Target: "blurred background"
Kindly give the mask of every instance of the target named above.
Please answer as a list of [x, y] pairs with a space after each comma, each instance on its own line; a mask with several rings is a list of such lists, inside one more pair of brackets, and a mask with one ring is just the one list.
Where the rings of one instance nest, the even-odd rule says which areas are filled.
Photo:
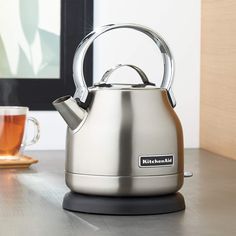
[[[115, 1], [103, 0], [94, 2], [93, 19], [86, 18], [86, 31], [90, 33], [94, 28], [111, 23], [133, 23], [145, 25], [159, 33], [169, 45], [175, 60], [175, 75], [173, 89], [177, 102], [176, 111], [182, 123], [184, 134], [185, 148], [196, 148], [200, 147], [231, 158], [236, 158], [236, 117], [235, 106], [236, 98], [235, 93], [236, 85], [235, 81], [236, 35], [235, 13], [236, 3], [231, 0], [214, 1], [208, 0], [183, 0], [179, 1], [171, 0], [151, 0], [147, 1], [123, 0]], [[59, 72], [60, 50], [59, 46], [60, 30], [60, 0], [47, 1], [43, 0], [32, 1], [28, 0], [0, 0], [0, 50], [1, 54], [0, 65], [4, 65], [3, 60], [3, 55], [9, 59], [8, 71], [1, 69], [6, 75], [0, 75], [10, 78], [17, 75], [17, 68], [25, 68], [24, 74], [34, 78], [43, 77], [43, 70], [47, 71], [48, 77], [59, 78]], [[105, 71], [117, 64], [122, 63], [133, 64], [141, 68], [152, 82], [160, 84], [163, 73], [163, 63], [160, 53], [151, 40], [141, 33], [125, 29], [120, 29], [101, 36], [94, 44], [93, 67], [93, 82], [100, 80]], [[31, 111], [30, 114], [38, 119], [41, 124], [41, 140], [30, 149], [65, 149], [66, 125], [60, 116], [56, 111]], [[138, 76], [131, 70], [121, 70], [112, 75], [112, 81], [129, 83], [139, 81]], [[9, 17], [9, 13], [12, 17], [17, 15], [16, 21], [12, 20], [10, 24], [15, 26], [9, 38], [4, 33], [5, 22]], [[8, 10], [14, 5], [15, 9], [18, 3], [19, 12], [12, 12]], [[30, 30], [28, 36], [24, 36], [27, 30]], [[28, 64], [29, 58], [33, 59]], [[44, 20], [40, 19], [43, 14]], [[20, 67], [18, 63], [23, 63]]]

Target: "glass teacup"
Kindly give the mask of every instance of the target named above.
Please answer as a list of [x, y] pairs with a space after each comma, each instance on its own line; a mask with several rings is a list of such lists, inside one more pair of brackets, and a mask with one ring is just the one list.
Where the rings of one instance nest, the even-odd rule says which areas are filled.
[[[27, 117], [27, 112], [28, 114], [29, 109], [28, 107], [14, 106], [0, 106], [0, 160], [9, 159], [13, 160], [15, 159], [19, 159], [21, 155], [20, 151], [26, 146], [34, 144], [39, 140], [40, 133], [39, 122], [35, 118], [31, 117]], [[35, 129], [34, 136], [31, 141], [26, 141], [26, 137], [25, 132], [27, 124], [27, 120], [33, 122]]]

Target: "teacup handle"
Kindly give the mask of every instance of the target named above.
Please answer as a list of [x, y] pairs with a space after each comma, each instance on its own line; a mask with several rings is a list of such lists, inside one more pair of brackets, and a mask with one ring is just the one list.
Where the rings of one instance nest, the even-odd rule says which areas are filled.
[[31, 121], [33, 123], [35, 128], [34, 129], [34, 135], [32, 139], [30, 139], [32, 140], [28, 142], [24, 140], [21, 146], [23, 147], [32, 145], [36, 143], [36, 141], [37, 143], [40, 137], [40, 127], [39, 123], [37, 119], [32, 117], [29, 117], [28, 116], [27, 121]]

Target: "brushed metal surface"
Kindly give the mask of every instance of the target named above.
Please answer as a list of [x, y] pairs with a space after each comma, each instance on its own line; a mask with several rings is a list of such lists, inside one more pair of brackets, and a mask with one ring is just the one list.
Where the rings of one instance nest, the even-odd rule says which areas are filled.
[[75, 174], [66, 172], [66, 184], [72, 191], [87, 194], [97, 195], [104, 196], [154, 196], [167, 194], [176, 192], [182, 187], [183, 181], [183, 173], [175, 174], [171, 175], [151, 176], [131, 176], [133, 177], [125, 176], [105, 176], [85, 175]]
[[[150, 176], [173, 175], [180, 180], [174, 179], [170, 184], [169, 190], [177, 190], [183, 183], [179, 184], [183, 179], [180, 175], [183, 175], [183, 138], [181, 125], [177, 116], [169, 102], [166, 90], [155, 88], [143, 89], [139, 88], [130, 90], [110, 88], [106, 89], [95, 88], [91, 91], [93, 94], [93, 101], [92, 101], [83, 125], [74, 130], [68, 129], [67, 133], [66, 156], [66, 172], [83, 175], [126, 176]], [[174, 156], [174, 161], [173, 165], [159, 168], [139, 168], [139, 157], [150, 155], [168, 155], [170, 154]], [[157, 193], [158, 189], [162, 195], [169, 186], [156, 185], [154, 190], [153, 186], [147, 183], [146, 190], [148, 189], [148, 193]], [[66, 181], [69, 186], [74, 186], [73, 190], [79, 191], [80, 181], [71, 183], [71, 178]], [[137, 195], [141, 194], [134, 189], [127, 191], [127, 195]], [[97, 183], [91, 182], [91, 189], [97, 189]], [[113, 195], [118, 192], [106, 191]], [[173, 189], [173, 184], [177, 185]], [[161, 192], [161, 186], [164, 188]]]
[[194, 149], [185, 151], [185, 169], [193, 171], [193, 177], [185, 179], [185, 183], [181, 191], [185, 198], [186, 204], [186, 209], [184, 212], [162, 215], [138, 216], [116, 216], [96, 215], [68, 212], [62, 209], [62, 201], [65, 193], [69, 191], [64, 182], [64, 169], [65, 153], [62, 151], [34, 151], [25, 153], [39, 160], [39, 164], [33, 165], [30, 169], [20, 170], [0, 170], [0, 235], [9, 236], [49, 236], [53, 235], [60, 236], [119, 236], [123, 235], [134, 236], [151, 236], [155, 235], [166, 236], [170, 235], [181, 236], [207, 236], [211, 235], [218, 236], [230, 236], [235, 235], [236, 229], [235, 219], [236, 215], [236, 206], [235, 202], [236, 196], [236, 161], [224, 158], [202, 150]]
[[[174, 75], [174, 63], [172, 55], [168, 46], [159, 34], [146, 27], [135, 24], [110, 24], [99, 28], [93, 31], [84, 38], [76, 50], [73, 62], [73, 76], [76, 87], [74, 98], [64, 97], [58, 99], [52, 103], [65, 120], [69, 127], [67, 131], [66, 151], [66, 172], [76, 174], [77, 178], [69, 178], [65, 181], [69, 187], [73, 186], [72, 190], [85, 193], [86, 186], [80, 189], [81, 185], [80, 176], [88, 175], [99, 176], [113, 176], [129, 178], [129, 185], [127, 182], [119, 186], [120, 192], [111, 185], [104, 187], [111, 196], [116, 194], [126, 196], [124, 195], [140, 196], [145, 193], [139, 191], [140, 187], [131, 188], [138, 181], [133, 181], [136, 177], [157, 176], [168, 176], [162, 179], [169, 179], [169, 175], [176, 176], [170, 181], [164, 181], [153, 189], [153, 185], [146, 183], [147, 194], [164, 194], [171, 193], [178, 190], [183, 185], [183, 137], [181, 124], [176, 114], [173, 109], [176, 103], [171, 88]], [[109, 31], [121, 28], [126, 28], [139, 31], [145, 34], [152, 39], [162, 54], [164, 65], [164, 73], [161, 88], [152, 87], [143, 71], [137, 67], [132, 65], [119, 65], [106, 72], [101, 82], [106, 83], [106, 76], [108, 76], [115, 70], [123, 66], [128, 66], [136, 70], [141, 77], [143, 82], [147, 87], [135, 87], [127, 88], [123, 87], [119, 88], [112, 86], [108, 88], [103, 86], [95, 86], [88, 88], [86, 84], [83, 72], [83, 66], [86, 53], [89, 47], [97, 37]], [[173, 165], [163, 166], [160, 168], [142, 168], [139, 164], [139, 156], [168, 155], [173, 156]], [[101, 194], [101, 190], [106, 181], [96, 182], [92, 180], [87, 193], [94, 194]], [[79, 106], [86, 108], [86, 111], [80, 108]], [[101, 186], [97, 185], [101, 182]], [[95, 192], [91, 192], [93, 188]]]

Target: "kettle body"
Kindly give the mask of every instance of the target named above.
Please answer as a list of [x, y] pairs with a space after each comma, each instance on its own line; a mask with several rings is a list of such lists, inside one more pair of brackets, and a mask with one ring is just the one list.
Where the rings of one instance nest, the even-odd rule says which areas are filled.
[[[92, 33], [83, 41], [77, 50], [74, 61], [74, 76], [77, 89], [74, 99], [68, 96], [56, 100], [53, 104], [63, 117], [68, 125], [66, 141], [66, 184], [74, 192], [85, 194], [107, 196], [157, 196], [177, 192], [183, 184], [183, 167], [184, 163], [183, 136], [181, 124], [173, 108], [175, 104], [171, 88], [173, 72], [171, 55], [167, 46], [161, 38], [148, 29], [135, 25], [127, 24], [125, 25], [110, 25]], [[138, 72], [142, 80], [142, 84], [134, 85], [108, 84], [107, 80], [114, 68], [106, 72], [101, 82], [90, 88], [86, 88], [83, 73], [80, 78], [83, 59], [90, 43], [102, 33], [115, 28], [126, 28], [138, 29], [155, 39], [161, 51], [164, 55], [165, 67], [164, 79], [161, 88], [157, 88], [154, 84], [150, 83], [143, 71], [134, 66], [130, 66]], [[166, 67], [170, 66], [171, 70]]]
[[[131, 91], [121, 90], [109, 90], [94, 91], [94, 97], [89, 111], [89, 115], [85, 118], [84, 124], [76, 130], [72, 131], [69, 127], [67, 133], [66, 156], [66, 182], [71, 191], [88, 194], [111, 196], [145, 196], [167, 194], [179, 190], [183, 182], [183, 138], [181, 125], [177, 116], [173, 110], [168, 100], [166, 92], [160, 89], [136, 89]], [[149, 164], [142, 166], [141, 159], [143, 156], [147, 162], [162, 156], [161, 160], [169, 157], [173, 158], [170, 164], [163, 165]], [[144, 101], [152, 101], [149, 105]]]

